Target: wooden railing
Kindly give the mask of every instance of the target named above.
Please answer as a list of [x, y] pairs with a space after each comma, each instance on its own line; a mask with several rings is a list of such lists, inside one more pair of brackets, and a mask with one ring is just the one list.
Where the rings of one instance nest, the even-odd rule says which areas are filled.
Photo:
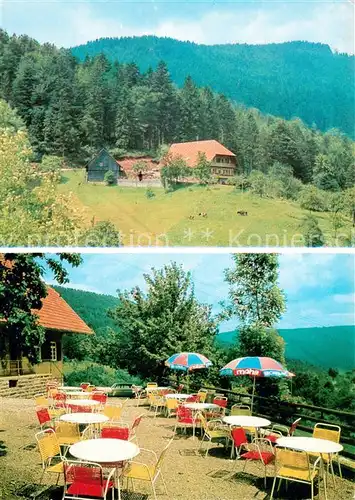
[[9, 360], [11, 361], [7, 361], [5, 365], [3, 367], [0, 363], [0, 376], [18, 376], [32, 374], [34, 373], [34, 369], [30, 365], [21, 363], [21, 360]]

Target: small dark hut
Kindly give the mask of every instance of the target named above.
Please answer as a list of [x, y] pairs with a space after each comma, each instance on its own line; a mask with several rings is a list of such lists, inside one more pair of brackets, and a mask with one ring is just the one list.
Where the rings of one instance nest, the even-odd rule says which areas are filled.
[[102, 149], [99, 153], [94, 156], [86, 165], [87, 177], [87, 182], [103, 182], [106, 172], [111, 170], [115, 176], [117, 181], [120, 174], [120, 168], [118, 164], [114, 158], [110, 155], [106, 149]]

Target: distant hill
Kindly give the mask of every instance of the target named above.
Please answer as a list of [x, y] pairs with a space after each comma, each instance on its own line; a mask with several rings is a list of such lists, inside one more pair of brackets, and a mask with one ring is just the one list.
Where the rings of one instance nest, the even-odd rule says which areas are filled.
[[94, 56], [102, 52], [110, 59], [125, 63], [135, 62], [143, 72], [150, 67], [155, 67], [160, 60], [164, 60], [168, 65], [173, 81], [180, 87], [186, 76], [190, 75], [199, 86], [210, 86], [214, 91], [222, 93], [236, 102], [259, 109], [263, 112], [289, 119], [299, 117], [310, 126], [314, 124], [322, 131], [336, 127], [353, 137], [354, 131], [353, 122], [354, 114], [353, 83], [354, 56], [333, 53], [328, 45], [318, 43], [294, 42], [261, 45], [231, 44], [209, 46], [152, 36], [141, 37], [107, 38], [97, 40], [72, 48], [72, 54], [82, 60], [87, 56]]
[[[345, 371], [355, 369], [355, 326], [331, 326], [333, 327], [292, 329], [282, 329], [278, 330], [280, 334], [284, 339], [286, 343], [286, 357], [299, 360], [328, 369], [330, 367]], [[221, 332], [217, 338], [218, 342], [224, 345], [230, 345], [235, 342], [237, 333], [235, 331]]]
[[91, 292], [74, 289], [58, 286], [53, 286], [63, 298], [82, 319], [99, 335], [104, 335], [108, 327], [115, 327], [113, 320], [107, 316], [107, 311], [114, 308], [118, 303], [118, 299], [110, 295], [99, 294]]

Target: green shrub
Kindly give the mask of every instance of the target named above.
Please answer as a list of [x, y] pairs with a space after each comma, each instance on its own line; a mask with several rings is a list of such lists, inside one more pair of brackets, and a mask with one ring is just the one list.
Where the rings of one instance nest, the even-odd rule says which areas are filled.
[[312, 185], [306, 185], [302, 190], [299, 197], [299, 201], [301, 208], [313, 211], [319, 211], [319, 212], [327, 210], [327, 202], [328, 198], [327, 193], [323, 191]]
[[110, 170], [106, 172], [104, 176], [104, 180], [107, 186], [108, 185], [112, 185], [116, 183], [116, 177], [113, 171], [111, 170]]
[[68, 362], [64, 364], [64, 379], [66, 384], [72, 386], [77, 386], [84, 382], [89, 382], [94, 385], [101, 386], [112, 386], [114, 383], [131, 385], [133, 384], [138, 385], [142, 385], [142, 380], [138, 377], [130, 375], [126, 370], [120, 369], [114, 369], [106, 366], [91, 362]]
[[147, 188], [145, 194], [146, 198], [150, 199], [155, 197], [155, 193], [154, 192], [151, 188]]

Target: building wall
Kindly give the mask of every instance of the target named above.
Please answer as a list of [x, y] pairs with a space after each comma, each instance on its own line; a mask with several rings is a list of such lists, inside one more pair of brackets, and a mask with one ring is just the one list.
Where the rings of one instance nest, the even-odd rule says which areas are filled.
[[111, 170], [115, 175], [117, 181], [119, 174], [119, 167], [116, 162], [114, 158], [105, 151], [101, 151], [98, 155], [89, 162], [87, 166], [87, 180], [90, 182], [103, 182], [104, 180], [105, 173]]

